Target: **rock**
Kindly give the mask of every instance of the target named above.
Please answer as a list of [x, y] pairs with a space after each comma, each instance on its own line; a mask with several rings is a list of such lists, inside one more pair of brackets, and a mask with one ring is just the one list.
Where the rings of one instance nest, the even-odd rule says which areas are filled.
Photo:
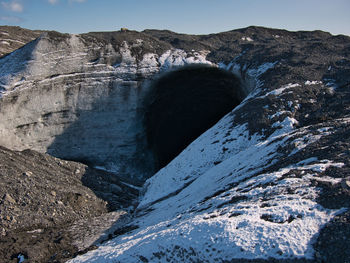
[[118, 194], [122, 192], [122, 188], [120, 186], [113, 184], [110, 185], [111, 191], [113, 193]]
[[1, 57], [21, 47], [38, 37], [41, 33], [41, 31], [34, 31], [18, 27], [4, 26], [0, 26], [0, 57]]
[[[79, 233], [74, 233], [75, 238], [68, 237], [58, 245], [54, 243], [55, 235], [67, 229], [74, 221], [81, 220], [88, 222], [92, 217], [101, 216], [108, 212], [112, 202], [120, 207], [122, 203], [127, 207], [137, 198], [137, 194], [131, 194], [126, 185], [124, 193], [116, 184], [114, 188], [115, 193], [104, 201], [99, 193], [93, 189], [100, 171], [105, 179], [99, 179], [107, 185], [111, 182], [107, 179], [115, 175], [107, 172], [91, 169], [82, 164], [69, 161], [58, 162], [58, 159], [48, 155], [29, 150], [18, 152], [10, 150], [0, 146], [0, 234], [1, 238], [0, 247], [0, 258], [5, 262], [11, 262], [11, 256], [24, 246], [30, 249], [30, 262], [47, 262], [54, 254], [67, 249], [76, 251], [66, 257], [70, 258], [78, 251], [72, 243], [79, 242]], [[76, 170], [85, 171], [82, 176], [73, 176]], [[85, 179], [91, 184], [92, 189], [85, 185]], [[23, 180], [24, 173], [30, 180]], [[119, 179], [114, 178], [116, 183]], [[43, 230], [37, 231], [38, 227]], [[23, 170], [27, 172], [19, 173]], [[27, 231], [22, 232], [23, 228]]]
[[24, 172], [23, 175], [24, 176], [30, 177], [34, 174], [32, 172], [28, 171], [26, 172]]
[[5, 194], [3, 198], [3, 201], [8, 202], [14, 204], [17, 202], [12, 198], [13, 197], [9, 194]]

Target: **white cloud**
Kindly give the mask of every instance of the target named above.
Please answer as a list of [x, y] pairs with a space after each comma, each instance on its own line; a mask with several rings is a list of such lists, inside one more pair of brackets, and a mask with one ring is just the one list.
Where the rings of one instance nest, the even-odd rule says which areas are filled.
[[[78, 3], [82, 3], [87, 1], [85, 0], [68, 0], [68, 3], [71, 4], [75, 2]], [[60, 0], [47, 0], [49, 3], [53, 5], [58, 3]]]
[[11, 1], [9, 2], [1, 2], [1, 4], [5, 10], [6, 9], [14, 12], [22, 12], [23, 10], [23, 6], [20, 2], [16, 1]]

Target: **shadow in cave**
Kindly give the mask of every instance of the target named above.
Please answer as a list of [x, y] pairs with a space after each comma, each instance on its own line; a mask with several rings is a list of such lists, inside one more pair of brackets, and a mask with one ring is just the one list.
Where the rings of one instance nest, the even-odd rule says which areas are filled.
[[[88, 165], [81, 179], [83, 185], [93, 190], [96, 196], [107, 202], [110, 211], [135, 205], [139, 190], [145, 179], [153, 174], [152, 158], [146, 148], [146, 141], [144, 129], [142, 125], [143, 112], [142, 101], [146, 93], [139, 82], [114, 80], [98, 86], [87, 85], [83, 88], [78, 85], [70, 85], [65, 89], [63, 98], [57, 97], [69, 105], [75, 105], [74, 109], [58, 112], [47, 113], [41, 118], [48, 123], [68, 124], [62, 133], [56, 136], [47, 151], [51, 155], [65, 160], [76, 161]], [[104, 170], [106, 168], [112, 172]]]
[[[97, 196], [108, 202], [111, 210], [130, 204], [129, 199], [136, 199], [137, 193], [124, 185], [134, 185], [138, 187], [158, 169], [165, 166], [194, 140], [212, 126], [241, 102], [246, 95], [238, 77], [230, 72], [212, 66], [194, 65], [178, 68], [163, 74], [154, 79], [146, 79], [144, 83], [132, 81], [124, 81], [116, 80], [96, 86], [88, 85], [83, 88], [78, 85], [70, 85], [63, 90], [64, 95], [59, 103], [69, 105], [76, 105], [74, 109], [57, 112], [47, 113], [41, 117], [47, 123], [69, 124], [62, 134], [58, 135], [48, 149], [48, 153], [56, 157], [68, 160], [78, 161], [86, 164], [90, 167], [82, 179], [83, 184], [93, 189]], [[105, 173], [92, 167], [113, 165], [114, 173]], [[128, 184], [120, 183], [121, 180]], [[127, 200], [123, 200], [125, 194]]]
[[74, 109], [70, 108], [61, 112], [48, 113], [41, 117], [48, 123], [56, 123], [67, 126], [61, 134], [57, 135], [47, 150], [48, 153], [58, 158], [80, 162], [92, 167], [102, 166], [123, 176], [139, 180], [149, 177], [153, 174], [152, 159], [149, 152], [146, 148], [146, 141], [144, 129], [142, 125], [143, 107], [142, 102], [146, 92], [141, 86], [141, 82], [116, 80], [96, 86], [88, 85], [82, 88], [78, 85], [71, 85], [64, 90], [64, 98], [57, 103], [61, 104], [74, 105]]
[[178, 69], [164, 75], [157, 79], [154, 84], [148, 97], [149, 101], [145, 115], [145, 124], [147, 135], [148, 144], [154, 155], [157, 169], [164, 167], [192, 142], [234, 108], [244, 99], [245, 93], [238, 77], [227, 71], [215, 67], [199, 65], [201, 66], [189, 66]]

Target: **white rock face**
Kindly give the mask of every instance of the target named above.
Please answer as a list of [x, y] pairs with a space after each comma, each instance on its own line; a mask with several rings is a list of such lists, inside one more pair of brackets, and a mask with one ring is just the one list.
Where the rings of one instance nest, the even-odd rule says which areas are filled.
[[145, 134], [142, 122], [145, 97], [149, 89], [149, 80], [155, 74], [173, 67], [193, 63], [211, 63], [205, 60], [205, 54], [196, 53], [192, 56], [181, 50], [170, 50], [160, 56], [147, 52], [139, 62], [132, 54], [131, 48], [142, 45], [142, 39], [131, 44], [124, 41], [121, 46], [106, 45], [97, 41], [87, 43], [83, 37], [78, 35], [43, 35], [43, 36], [19, 50], [0, 60], [0, 89], [2, 93], [0, 112], [0, 144], [14, 150], [32, 149], [42, 152], [47, 152], [61, 158], [84, 161], [97, 165], [104, 165], [113, 170], [137, 177], [149, 176], [152, 170], [151, 157], [145, 149]]

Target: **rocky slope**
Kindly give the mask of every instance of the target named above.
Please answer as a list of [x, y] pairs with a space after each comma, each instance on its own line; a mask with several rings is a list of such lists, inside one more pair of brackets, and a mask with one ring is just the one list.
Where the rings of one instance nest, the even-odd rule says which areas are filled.
[[[0, 60], [0, 87], [2, 94], [0, 105], [0, 144], [14, 150], [33, 149], [66, 159], [83, 161], [94, 166], [102, 166], [132, 180], [148, 178], [158, 168], [159, 152], [166, 150], [159, 145], [175, 142], [182, 129], [176, 125], [177, 132], [168, 131], [173, 124], [186, 119], [185, 134], [193, 131], [198, 120], [210, 115], [210, 108], [217, 98], [227, 97], [227, 89], [220, 87], [220, 77], [215, 80], [216, 72], [205, 83], [215, 83], [206, 89], [216, 95], [207, 96], [198, 88], [166, 88], [173, 84], [172, 76], [180, 71], [190, 72], [193, 68], [181, 67], [190, 64], [205, 64], [235, 75], [232, 88], [239, 105], [191, 144], [178, 156], [146, 182], [138, 208], [129, 222], [108, 237], [112, 239], [96, 250], [76, 258], [72, 262], [265, 262], [349, 262], [349, 220], [350, 182], [349, 178], [350, 58], [350, 37], [334, 36], [324, 32], [295, 32], [255, 27], [243, 29], [205, 36], [191, 36], [162, 31], [92, 33], [80, 35], [69, 35], [50, 32]], [[179, 86], [197, 82], [190, 76], [200, 74], [202, 67], [196, 67], [194, 73], [189, 74]], [[161, 112], [148, 122], [153, 112]], [[181, 113], [181, 107], [189, 110]]]
[[[65, 258], [70, 258], [75, 254], [91, 246], [117, 221], [121, 221], [121, 215], [126, 219], [128, 214], [124, 211], [108, 213], [110, 211], [129, 207], [136, 198], [138, 192], [126, 184], [127, 180], [122, 180], [104, 171], [89, 168], [83, 164], [61, 160], [48, 155], [28, 150], [17, 152], [0, 147], [0, 240], [0, 258], [9, 263], [12, 258], [21, 253], [30, 258], [31, 262], [46, 262], [51, 258], [52, 262]], [[91, 231], [89, 225], [94, 225]], [[94, 220], [100, 222], [94, 224]]]
[[28, 43], [29, 42], [37, 38], [43, 32], [38, 30], [34, 31], [18, 27], [8, 26], [0, 26], [0, 57], [12, 52]]

